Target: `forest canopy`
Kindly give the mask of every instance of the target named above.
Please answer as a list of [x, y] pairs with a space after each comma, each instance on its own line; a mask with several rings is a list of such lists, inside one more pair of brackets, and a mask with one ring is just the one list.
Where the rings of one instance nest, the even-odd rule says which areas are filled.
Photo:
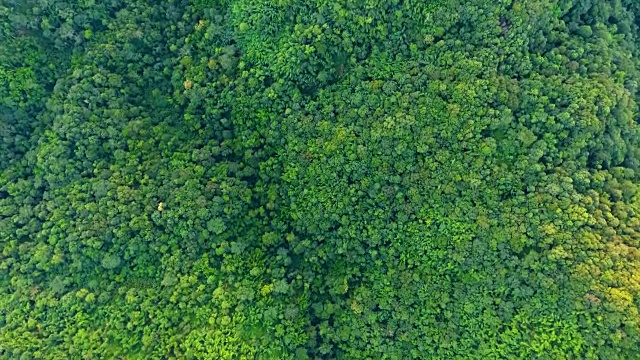
[[165, 1], [121, 0], [7, 0], [0, 2], [0, 359], [640, 359], [640, 19], [640, 2], [633, 0], [169, 0]]

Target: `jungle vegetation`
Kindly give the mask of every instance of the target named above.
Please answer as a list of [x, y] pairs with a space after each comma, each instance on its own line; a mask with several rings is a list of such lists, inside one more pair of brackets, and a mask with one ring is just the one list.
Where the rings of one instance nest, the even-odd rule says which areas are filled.
[[1, 0], [0, 5], [0, 359], [640, 359], [640, 88], [640, 2], [633, 0], [233, 0]]

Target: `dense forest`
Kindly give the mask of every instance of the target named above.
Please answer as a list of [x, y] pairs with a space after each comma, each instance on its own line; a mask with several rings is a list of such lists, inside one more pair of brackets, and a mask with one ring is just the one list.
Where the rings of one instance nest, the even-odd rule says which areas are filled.
[[167, 0], [0, 0], [0, 359], [640, 359], [640, 2], [633, 0]]

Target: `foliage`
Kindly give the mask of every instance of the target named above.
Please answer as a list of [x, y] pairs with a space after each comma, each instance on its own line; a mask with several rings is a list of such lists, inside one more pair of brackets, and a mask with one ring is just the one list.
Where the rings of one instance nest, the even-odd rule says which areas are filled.
[[544, 0], [466, 1], [366, 0], [338, 2], [296, 0], [59, 1], [31, 0], [0, 3], [0, 359], [106, 359], [517, 359], [633, 359], [640, 353], [640, 134], [638, 124], [640, 68], [640, 5], [632, 0]]

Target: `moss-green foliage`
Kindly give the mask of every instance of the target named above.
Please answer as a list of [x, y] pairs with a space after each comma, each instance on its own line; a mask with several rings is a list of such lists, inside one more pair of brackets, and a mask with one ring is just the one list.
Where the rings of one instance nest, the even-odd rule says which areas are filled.
[[640, 356], [640, 135], [637, 123], [640, 75], [639, 4], [630, 0], [548, 0], [464, 1], [370, 0], [344, 1], [296, 0], [50, 1], [7, 1], [0, 7], [0, 359], [633, 359]]

